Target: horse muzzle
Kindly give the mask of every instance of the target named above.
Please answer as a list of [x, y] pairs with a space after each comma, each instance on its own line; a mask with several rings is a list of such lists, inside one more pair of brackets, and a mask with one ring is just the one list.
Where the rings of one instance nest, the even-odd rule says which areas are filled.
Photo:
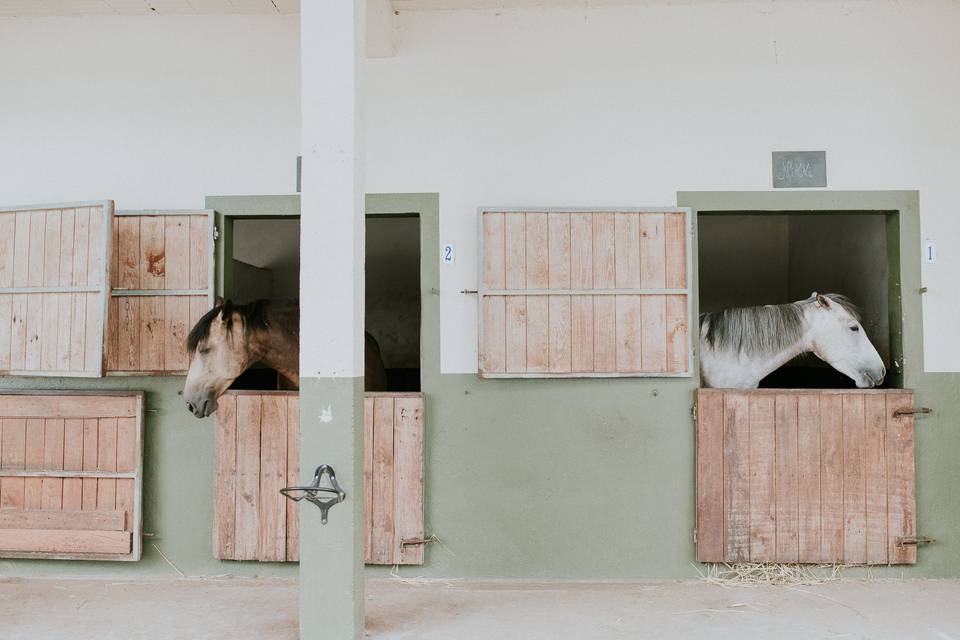
[[858, 383], [858, 387], [863, 388], [871, 388], [880, 386], [885, 378], [886, 370], [882, 365], [878, 369], [870, 371], [866, 370], [860, 372], [863, 384]]
[[211, 398], [203, 399], [187, 400], [186, 405], [189, 411], [197, 418], [204, 418], [215, 412], [217, 408], [217, 403], [215, 399]]

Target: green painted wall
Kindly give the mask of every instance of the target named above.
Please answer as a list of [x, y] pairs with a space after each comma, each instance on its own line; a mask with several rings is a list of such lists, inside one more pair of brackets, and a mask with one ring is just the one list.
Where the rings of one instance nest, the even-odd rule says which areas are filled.
[[[400, 575], [436, 577], [591, 578], [695, 577], [692, 533], [694, 524], [694, 427], [690, 413], [695, 379], [482, 380], [473, 375], [439, 374], [439, 201], [435, 195], [371, 196], [367, 204], [369, 213], [420, 212], [422, 221], [424, 330], [423, 385], [426, 396], [426, 530], [444, 541], [428, 547], [425, 567], [401, 567]], [[186, 575], [295, 575], [295, 566], [214, 561], [210, 556], [212, 461], [212, 422], [192, 418], [181, 405], [179, 378], [109, 378], [105, 380], [55, 380], [2, 378], [1, 388], [135, 388], [147, 390], [144, 493], [146, 533], [143, 561], [137, 564], [24, 561], [0, 562], [0, 575], [135, 574], [176, 575], [152, 545], [156, 544]], [[916, 431], [918, 532], [939, 540], [920, 551], [918, 565], [888, 571], [909, 576], [960, 576], [960, 507], [955, 496], [960, 477], [956, 456], [960, 443], [960, 374], [922, 374], [921, 347], [919, 214], [914, 192], [851, 194], [793, 192], [765, 194], [680, 194], [679, 205], [710, 208], [779, 209], [789, 202], [794, 208], [900, 210], [905, 386], [916, 389], [919, 404], [933, 408], [933, 415], [918, 417]], [[367, 568], [370, 574], [383, 575], [389, 568]]]

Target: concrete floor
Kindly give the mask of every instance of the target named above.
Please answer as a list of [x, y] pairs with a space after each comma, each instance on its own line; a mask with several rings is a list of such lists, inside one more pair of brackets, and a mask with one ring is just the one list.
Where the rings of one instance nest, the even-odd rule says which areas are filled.
[[[722, 587], [697, 581], [614, 584], [554, 583], [448, 583], [408, 584], [391, 580], [379, 580], [368, 583], [367, 637], [375, 640], [496, 638], [534, 640], [578, 637], [610, 639], [659, 638], [763, 639], [868, 638], [960, 640], [960, 581], [844, 582], [802, 587]], [[135, 581], [23, 579], [0, 580], [0, 638], [6, 640], [221, 639], [294, 640], [297, 636], [297, 591], [293, 579], [140, 580]]]

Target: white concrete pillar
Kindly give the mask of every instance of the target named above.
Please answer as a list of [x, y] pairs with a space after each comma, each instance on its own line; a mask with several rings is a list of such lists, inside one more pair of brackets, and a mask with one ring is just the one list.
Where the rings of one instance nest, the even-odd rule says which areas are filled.
[[365, 0], [306, 0], [301, 3], [301, 66], [302, 136], [300, 328], [301, 480], [308, 482], [318, 464], [332, 465], [348, 499], [330, 510], [328, 524], [322, 526], [319, 509], [305, 501], [300, 503], [300, 637], [304, 640], [361, 638], [363, 627], [364, 500], [362, 451], [364, 291], [364, 203], [363, 126], [361, 85], [364, 56]]

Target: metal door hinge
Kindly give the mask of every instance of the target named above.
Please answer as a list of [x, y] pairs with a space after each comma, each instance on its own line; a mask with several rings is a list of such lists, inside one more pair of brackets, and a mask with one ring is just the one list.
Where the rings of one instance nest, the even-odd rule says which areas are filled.
[[694, 422], [698, 421], [697, 420], [697, 406], [695, 403], [691, 408], [691, 414]]
[[900, 537], [896, 538], [896, 547], [901, 548], [908, 546], [916, 546], [930, 544], [936, 542], [934, 539], [921, 536], [909, 536], [905, 537]]
[[413, 538], [401, 539], [401, 547], [410, 546], [426, 545], [439, 541], [435, 536], [432, 536], [424, 538]]
[[213, 240], [216, 241], [218, 240], [220, 236], [219, 229], [217, 225], [213, 225]]
[[910, 407], [906, 408], [896, 409], [893, 414], [894, 417], [897, 418], [908, 415], [923, 414], [932, 414], [932, 409], [925, 407]]
[[693, 543], [696, 544], [697, 542], [697, 534], [698, 532], [696, 528], [694, 528], [693, 531]]

